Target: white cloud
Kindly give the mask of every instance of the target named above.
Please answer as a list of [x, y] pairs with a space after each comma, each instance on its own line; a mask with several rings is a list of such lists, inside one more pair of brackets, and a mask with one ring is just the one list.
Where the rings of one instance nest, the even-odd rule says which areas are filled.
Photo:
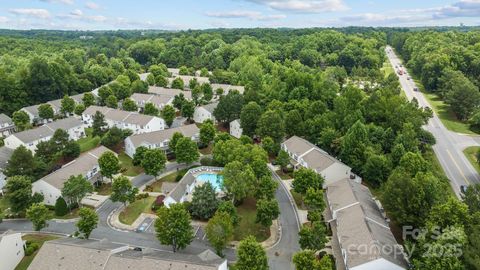
[[0, 23], [5, 23], [9, 22], [9, 19], [7, 17], [1, 16], [0, 17]]
[[80, 9], [76, 9], [72, 11], [71, 10], [70, 15], [75, 16], [81, 17], [83, 14], [83, 13]]
[[43, 2], [54, 3], [59, 3], [63, 4], [72, 5], [74, 4], [74, 0], [39, 0]]
[[26, 16], [33, 17], [41, 19], [48, 19], [50, 16], [50, 14], [48, 10], [44, 9], [24, 8], [19, 8], [17, 9], [10, 9], [9, 12], [16, 15]]
[[98, 3], [92, 2], [86, 2], [85, 5], [85, 7], [92, 10], [96, 10], [100, 9], [100, 5], [96, 4]]
[[264, 21], [277, 20], [286, 18], [286, 15], [282, 14], [263, 15], [261, 12], [244, 10], [233, 10], [235, 11], [213, 12], [208, 12], [204, 15], [211, 17], [220, 18], [225, 18], [229, 19], [236, 18], [245, 18], [253, 20], [259, 20]]
[[293, 12], [302, 13], [319, 13], [326, 12], [343, 11], [348, 9], [347, 5], [345, 4], [343, 0], [246, 0], [252, 2], [259, 4], [265, 5], [273, 9], [277, 10]]
[[434, 18], [441, 19], [447, 18], [464, 17], [480, 17], [480, 0], [463, 0], [440, 8], [433, 14]]
[[104, 22], [108, 20], [108, 18], [102, 15], [88, 15], [84, 14], [82, 10], [78, 9], [76, 9], [67, 14], [62, 14], [55, 16], [59, 19], [64, 19], [81, 20], [87, 22]]

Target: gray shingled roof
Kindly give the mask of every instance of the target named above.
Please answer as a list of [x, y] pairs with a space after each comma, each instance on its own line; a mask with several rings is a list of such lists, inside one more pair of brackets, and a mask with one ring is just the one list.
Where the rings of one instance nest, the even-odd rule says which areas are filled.
[[171, 139], [171, 138], [175, 132], [181, 133], [186, 137], [192, 137], [200, 132], [198, 128], [194, 123], [189, 125], [181, 126], [176, 128], [172, 128], [146, 133], [139, 134], [130, 136], [129, 137], [135, 148], [139, 147], [143, 143], [152, 144], [156, 144]]
[[174, 253], [163, 251], [143, 250], [145, 251], [136, 251], [129, 249], [126, 245], [112, 243], [105, 240], [100, 241], [71, 238], [64, 238], [45, 242], [44, 244], [30, 265], [28, 269], [33, 270], [64, 270], [68, 269], [83, 270], [122, 270], [143, 269], [196, 270], [213, 270], [218, 268], [221, 264], [225, 263], [225, 259], [219, 257], [208, 249], [198, 254], [193, 254], [182, 252], [182, 251]]
[[173, 98], [172, 96], [162, 95], [148, 94], [138, 93], [134, 93], [130, 98], [142, 107], [147, 103], [151, 103], [155, 105], [157, 107], [162, 107], [172, 100]]
[[199, 254], [188, 254], [179, 252], [173, 253], [162, 251], [143, 252], [131, 250], [127, 250], [113, 255], [109, 259], [105, 270], [141, 269], [165, 269], [178, 270], [182, 269], [189, 270], [214, 270], [225, 261], [210, 250], [206, 250]]
[[110, 150], [103, 146], [101, 146], [83, 154], [79, 157], [73, 161], [63, 166], [63, 167], [40, 179], [61, 190], [64, 184], [71, 176], [82, 175], [86, 175], [86, 173], [94, 168], [98, 163], [98, 158], [104, 153]]
[[5, 114], [1, 113], [0, 116], [0, 124], [6, 124], [4, 123], [12, 124], [13, 122], [11, 118]]
[[24, 131], [13, 134], [10, 136], [14, 136], [24, 143], [28, 143], [51, 136], [52, 136], [57, 129], [61, 129], [66, 130], [83, 125], [83, 122], [79, 119], [72, 117], [51, 122], [37, 128]]
[[180, 202], [181, 198], [184, 196], [186, 189], [186, 187], [190, 185], [195, 182], [195, 177], [189, 172], [187, 172], [184, 176], [179, 182], [175, 188], [170, 192], [169, 197], [173, 198], [176, 202]]
[[218, 105], [218, 102], [215, 102], [211, 103], [201, 106], [202, 107], [206, 110], [211, 113], [213, 113], [213, 112]]
[[156, 117], [152, 116], [146, 115], [133, 112], [129, 112], [121, 110], [104, 107], [93, 105], [84, 110], [84, 115], [89, 115], [93, 116], [97, 111], [101, 112], [105, 117], [105, 119], [137, 125], [144, 126], [150, 122], [150, 121]]
[[222, 94], [226, 95], [231, 91], [236, 90], [240, 93], [243, 94], [245, 90], [245, 88], [244, 86], [240, 86], [227, 84], [211, 84], [211, 86], [214, 92], [215, 92], [216, 89], [220, 88], [224, 90], [224, 93]]
[[342, 162], [331, 156], [325, 151], [321, 149], [315, 145], [304, 139], [297, 136], [293, 136], [287, 140], [283, 143], [291, 153], [295, 154], [303, 159], [307, 163], [309, 168], [316, 170], [320, 172], [324, 170], [330, 166], [335, 163], [339, 163], [343, 164]]
[[[406, 262], [400, 247], [397, 243], [388, 225], [368, 188], [347, 178], [329, 185], [327, 188], [327, 199], [329, 205], [336, 214], [336, 220], [333, 224], [336, 228], [337, 234], [341, 247], [345, 249], [347, 260], [347, 266], [350, 268], [367, 263], [376, 259], [383, 258], [402, 267], [406, 267]], [[358, 251], [353, 247], [365, 247], [368, 253]], [[388, 252], [388, 250], [397, 250], [397, 252]]]
[[6, 168], [7, 164], [10, 159], [11, 155], [12, 155], [14, 150], [6, 147], [0, 147], [0, 170], [2, 170]]
[[149, 86], [148, 92], [157, 95], [164, 96], [173, 97], [180, 94], [183, 94], [186, 99], [191, 100], [192, 98], [191, 91], [187, 90], [174, 89], [170, 88], [159, 87], [153, 86]]
[[28, 268], [30, 270], [65, 270], [69, 269], [82, 270], [101, 270], [105, 269], [105, 264], [114, 250], [120, 249], [126, 245], [116, 244], [105, 241], [98, 241], [73, 238], [64, 238], [51, 241], [45, 242], [40, 250]]

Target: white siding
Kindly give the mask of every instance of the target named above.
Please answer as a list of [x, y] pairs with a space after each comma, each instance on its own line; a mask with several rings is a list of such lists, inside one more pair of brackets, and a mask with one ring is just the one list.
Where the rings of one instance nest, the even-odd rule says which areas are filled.
[[349, 270], [403, 270], [406, 268], [401, 267], [386, 260], [382, 258], [375, 260], [364, 264], [349, 268]]
[[23, 145], [23, 143], [13, 134], [4, 139], [5, 147], [7, 147], [11, 149], [15, 149], [21, 145]]
[[170, 205], [176, 203], [177, 203], [174, 199], [169, 196], [167, 196], [164, 201], [164, 203], [165, 207], [169, 208]]
[[125, 142], [125, 152], [129, 157], [133, 158], [134, 155], [136, 151], [136, 149], [134, 145], [131, 141], [129, 137], [127, 137], [124, 142]]
[[14, 270], [17, 265], [21, 260], [24, 256], [23, 241], [21, 237], [21, 233], [16, 233], [12, 234], [7, 234], [2, 236], [0, 240], [0, 270]]
[[240, 122], [239, 120], [235, 120], [230, 123], [230, 135], [234, 136], [232, 137], [240, 138], [242, 135], [243, 131], [241, 127]]
[[39, 193], [43, 195], [44, 197], [44, 204], [54, 206], [56, 202], [57, 198], [61, 196], [61, 191], [55, 187], [49, 184], [42, 180], [38, 180], [32, 184], [32, 193]]
[[212, 114], [208, 111], [202, 107], [196, 107], [194, 113], [193, 118], [196, 123], [203, 123], [205, 120], [210, 119], [213, 121], [215, 120]]

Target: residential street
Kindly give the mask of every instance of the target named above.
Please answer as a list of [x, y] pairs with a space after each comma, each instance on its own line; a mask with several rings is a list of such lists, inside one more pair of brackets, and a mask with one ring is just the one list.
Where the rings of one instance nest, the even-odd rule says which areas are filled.
[[[448, 130], [443, 124], [436, 114], [434, 113], [433, 117], [424, 128], [433, 134], [436, 139], [436, 144], [432, 147], [441, 164], [448, 178], [450, 179], [452, 187], [458, 196], [460, 196], [460, 186], [480, 183], [480, 177], [469, 161], [462, 152], [468, 146], [480, 146], [480, 138], [477, 136], [471, 136], [459, 134]], [[411, 80], [407, 80], [407, 75], [400, 76], [396, 73], [399, 78], [400, 84], [408, 99], [417, 98], [419, 106], [430, 107], [428, 102], [421, 92], [414, 91], [415, 83]], [[401, 64], [401, 60], [397, 57], [391, 47], [387, 46], [386, 53], [393, 68]]]
[[[292, 255], [299, 250], [298, 239], [298, 233], [299, 227], [296, 214], [286, 189], [281, 184], [275, 194], [281, 210], [279, 221], [281, 227], [282, 235], [280, 240], [271, 248], [267, 252], [271, 269], [286, 270], [294, 269], [292, 262]], [[115, 203], [108, 200], [97, 209], [99, 217], [99, 222], [98, 226], [91, 234], [91, 239], [106, 239], [112, 242], [126, 244], [136, 247], [149, 248], [170, 251], [172, 247], [161, 245], [154, 234], [148, 231], [141, 233], [126, 231], [122, 231], [111, 227], [108, 223], [108, 218], [111, 213], [121, 208], [122, 204], [118, 202]], [[29, 232], [33, 231], [31, 222], [24, 220], [4, 220], [0, 225], [0, 232], [8, 230], [23, 232]], [[71, 235], [76, 231], [75, 222], [60, 222], [50, 221], [49, 226], [41, 231], [67, 235]], [[200, 236], [200, 239], [196, 238], [183, 252], [188, 253], [197, 253], [209, 247], [207, 240], [202, 240]], [[132, 179], [132, 183], [137, 187], [141, 187], [153, 179], [153, 176], [142, 174]], [[227, 248], [224, 252], [228, 261], [233, 261], [236, 259], [235, 250]], [[180, 168], [185, 168], [184, 164], [168, 163], [166, 172], [171, 172]], [[277, 174], [273, 173], [275, 179], [281, 181]]]
[[[279, 270], [295, 269], [292, 260], [293, 254], [300, 250], [298, 238], [299, 226], [298, 218], [289, 196], [288, 192], [280, 182], [276, 194], [276, 198], [279, 204], [281, 212], [279, 219], [279, 223], [281, 227], [281, 239], [275, 246], [268, 250], [267, 254], [269, 258], [269, 263], [270, 269], [281, 269]], [[278, 182], [282, 181], [276, 173], [272, 171], [272, 175]]]

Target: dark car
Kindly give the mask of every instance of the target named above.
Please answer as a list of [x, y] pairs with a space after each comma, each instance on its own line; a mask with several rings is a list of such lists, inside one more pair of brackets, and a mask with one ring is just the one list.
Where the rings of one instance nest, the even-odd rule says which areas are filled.
[[414, 87], [413, 90], [417, 92], [419, 91], [418, 87]]
[[467, 190], [468, 186], [466, 185], [461, 185], [460, 188], [461, 192], [465, 194]]

